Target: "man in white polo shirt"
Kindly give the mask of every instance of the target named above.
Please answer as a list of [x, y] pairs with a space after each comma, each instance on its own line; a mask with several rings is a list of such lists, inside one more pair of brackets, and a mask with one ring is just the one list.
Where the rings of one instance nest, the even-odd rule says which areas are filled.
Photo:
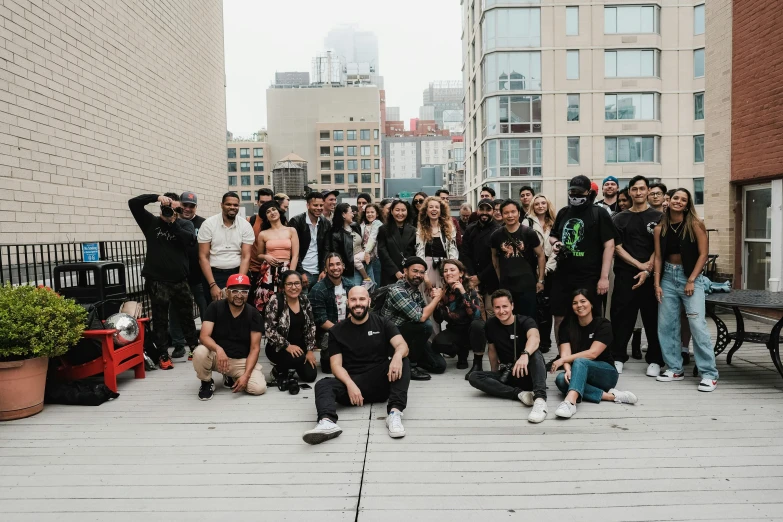
[[236, 273], [247, 275], [251, 252], [251, 247], [255, 241], [253, 227], [244, 219], [236, 219], [239, 208], [239, 197], [236, 192], [228, 192], [223, 195], [221, 205], [222, 212], [207, 219], [202, 224], [198, 232], [199, 254], [199, 263], [213, 302], [221, 299], [221, 291], [225, 286], [229, 276]]

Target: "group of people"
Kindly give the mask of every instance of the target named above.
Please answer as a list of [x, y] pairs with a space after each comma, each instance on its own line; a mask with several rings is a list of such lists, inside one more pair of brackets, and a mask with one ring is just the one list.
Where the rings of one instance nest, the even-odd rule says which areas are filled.
[[[556, 212], [549, 198], [525, 185], [518, 200], [496, 200], [492, 187], [483, 187], [475, 213], [466, 203], [457, 218], [450, 216], [446, 189], [431, 196], [418, 192], [411, 202], [397, 199], [373, 203], [369, 194], [359, 194], [356, 207], [338, 202], [338, 191], [309, 192], [304, 213], [287, 219], [288, 197], [263, 188], [258, 195], [258, 214], [247, 220], [238, 217], [239, 199], [235, 192], [223, 194], [220, 213], [207, 219], [196, 216], [197, 197], [192, 193], [138, 196], [128, 203], [149, 244], [143, 271], [150, 299], [157, 360], [162, 370], [174, 367], [167, 350], [169, 333], [175, 347], [172, 357], [184, 357], [186, 346], [200, 382], [199, 399], [210, 400], [215, 390], [212, 371], [221, 372], [226, 387], [256, 395], [264, 393], [267, 385], [259, 359], [263, 339], [273, 382], [294, 374], [299, 381], [315, 382], [319, 368], [334, 377], [319, 380], [315, 387], [317, 426], [304, 435], [305, 442], [318, 443], [340, 435], [336, 406], [388, 400], [387, 427], [392, 438], [406, 435], [402, 420], [410, 380], [426, 381], [447, 370], [446, 358], [455, 357], [470, 385], [490, 395], [517, 400], [532, 408], [527, 420], [537, 423], [547, 419], [546, 373], [558, 373], [554, 383], [564, 396], [554, 415], [571, 418], [579, 401], [636, 404], [635, 394], [615, 389], [640, 317], [647, 336], [647, 374], [662, 382], [684, 379], [683, 366], [690, 362], [685, 335], [692, 336], [700, 391], [714, 391], [718, 377], [705, 318], [703, 267], [707, 259], [707, 231], [696, 213], [690, 191], [680, 188], [667, 192], [666, 187], [636, 175], [623, 190], [611, 175], [603, 181], [603, 201], [595, 202], [599, 188], [585, 176], [575, 176], [568, 185], [568, 205]], [[203, 320], [199, 336], [193, 318], [194, 299]], [[560, 354], [547, 363], [553, 335]], [[160, 216], [147, 212], [144, 206], [158, 201]], [[489, 360], [489, 371], [482, 366], [485, 352]], [[635, 345], [631, 357], [642, 358]]]

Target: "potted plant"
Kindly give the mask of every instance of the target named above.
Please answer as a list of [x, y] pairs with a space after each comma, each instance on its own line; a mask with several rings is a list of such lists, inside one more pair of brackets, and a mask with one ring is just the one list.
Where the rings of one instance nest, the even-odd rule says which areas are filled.
[[46, 287], [15, 286], [7, 285], [0, 287], [0, 420], [10, 420], [34, 415], [42, 410], [48, 362], [49, 358], [62, 355], [80, 339], [85, 326], [87, 311], [73, 301], [64, 298]]

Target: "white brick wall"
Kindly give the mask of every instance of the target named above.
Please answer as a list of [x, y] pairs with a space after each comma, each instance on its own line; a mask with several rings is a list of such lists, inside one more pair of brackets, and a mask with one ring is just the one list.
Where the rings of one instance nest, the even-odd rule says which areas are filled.
[[0, 243], [18, 243], [124, 239], [140, 235], [127, 207], [127, 200], [137, 194], [190, 190], [199, 194], [199, 214], [208, 215], [217, 212], [220, 195], [225, 191], [226, 137], [222, 0], [2, 0], [0, 7]]

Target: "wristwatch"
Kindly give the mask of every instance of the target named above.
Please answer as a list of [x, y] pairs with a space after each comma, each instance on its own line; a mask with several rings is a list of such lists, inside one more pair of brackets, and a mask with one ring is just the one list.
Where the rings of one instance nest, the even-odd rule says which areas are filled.
[[545, 280], [538, 280], [538, 283], [544, 284], [545, 282]]
[[531, 354], [526, 350], [524, 350], [523, 353], [524, 354], [528, 356], [528, 358], [531, 358]]

